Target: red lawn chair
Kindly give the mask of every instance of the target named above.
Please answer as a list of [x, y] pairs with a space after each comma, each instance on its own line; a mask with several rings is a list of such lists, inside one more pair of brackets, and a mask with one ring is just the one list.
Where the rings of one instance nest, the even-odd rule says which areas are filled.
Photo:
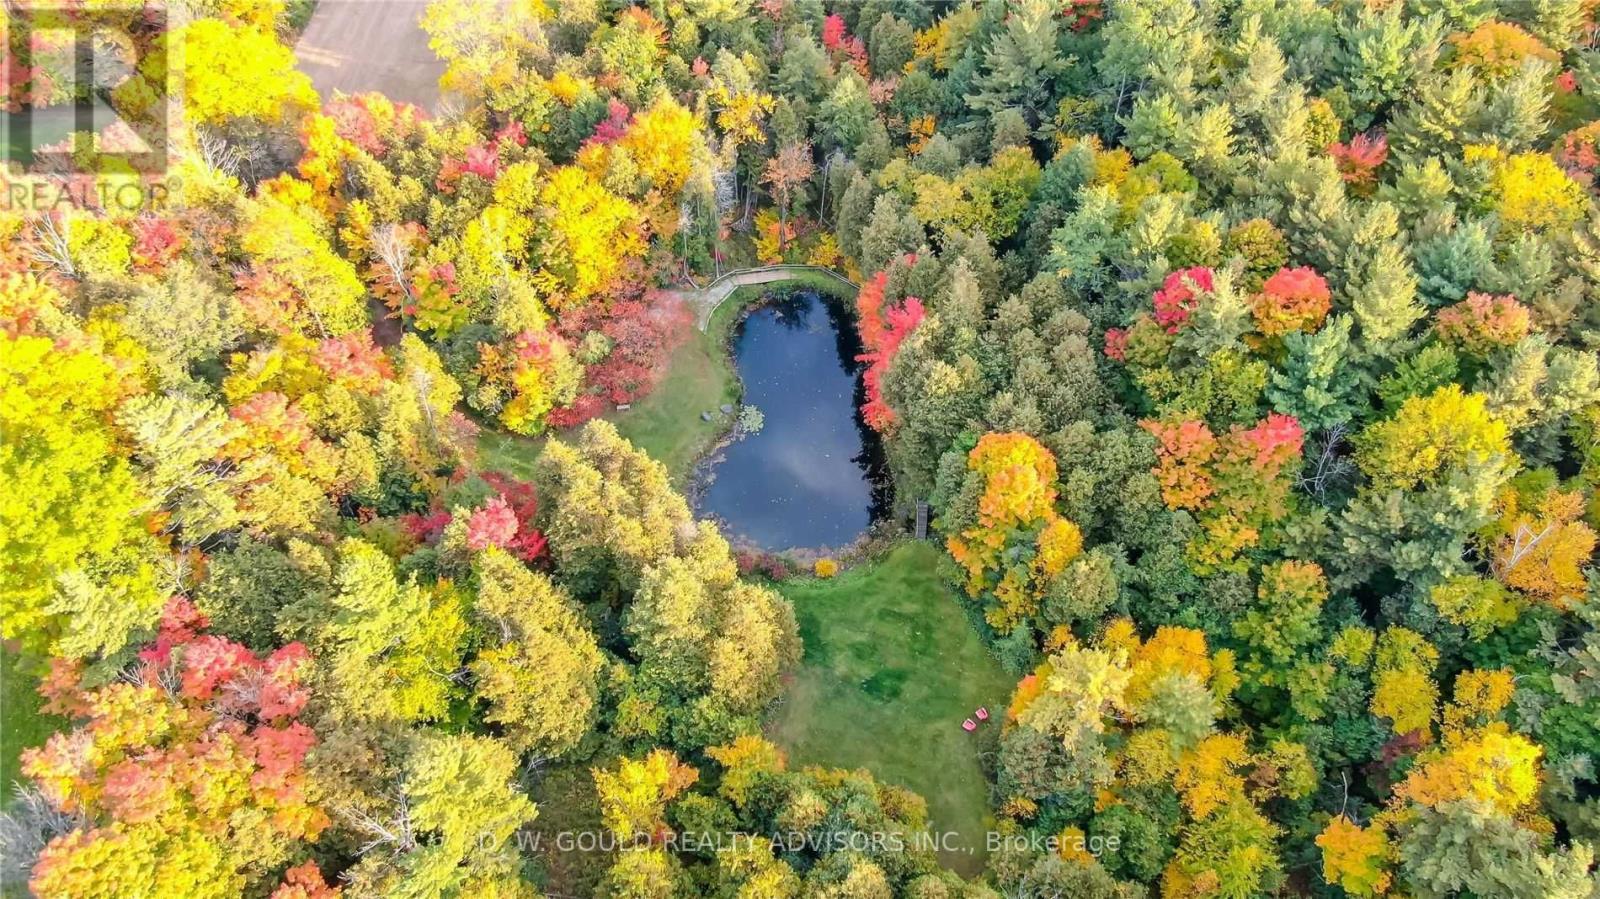
[[975, 731], [977, 724], [970, 717], [962, 723], [963, 730], [970, 732]]
[[990, 717], [986, 707], [980, 707], [975, 711], [976, 718], [980, 721], [987, 721]]

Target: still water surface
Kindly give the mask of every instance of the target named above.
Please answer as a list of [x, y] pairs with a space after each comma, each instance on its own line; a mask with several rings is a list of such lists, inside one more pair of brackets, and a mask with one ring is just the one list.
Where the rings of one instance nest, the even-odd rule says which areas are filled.
[[859, 411], [862, 397], [860, 347], [853, 323], [838, 303], [811, 292], [798, 292], [782, 297], [771, 297], [752, 309], [736, 327], [732, 337], [733, 359], [744, 386], [744, 402], [758, 407], [766, 417], [762, 430], [730, 444], [708, 461], [697, 512], [721, 520], [730, 539], [740, 538], [763, 549], [843, 547], [861, 535], [886, 509], [889, 498], [881, 448], [875, 434], [862, 423]]

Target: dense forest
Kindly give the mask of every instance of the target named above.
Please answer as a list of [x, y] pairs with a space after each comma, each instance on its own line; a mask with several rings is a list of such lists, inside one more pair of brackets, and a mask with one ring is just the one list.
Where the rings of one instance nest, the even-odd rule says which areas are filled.
[[[605, 897], [1495, 897], [1585, 899], [1600, 894], [1600, 586], [1593, 569], [1600, 515], [1600, 10], [1592, 0], [647, 0], [434, 0], [420, 21], [444, 70], [437, 113], [375, 93], [319, 97], [291, 49], [313, 5], [285, 0], [179, 0], [160, 18], [147, 3], [18, 3], [0, 69], [8, 113], [73, 102], [74, 21], [117, 25], [95, 52], [125, 67], [107, 98], [127, 118], [165, 121], [165, 170], [130, 172], [116, 154], [135, 138], [118, 125], [6, 184], [70, 198], [0, 212], [0, 590], [8, 729], [34, 683], [52, 734], [23, 749], [0, 823], [6, 889], [42, 897], [500, 897], [572, 894], [527, 836], [546, 813], [531, 797], [549, 769], [575, 770], [612, 846], [588, 888]], [[653, 394], [695, 325], [679, 289], [744, 266], [778, 261], [832, 268], [854, 281], [867, 423], [884, 441], [899, 521], [927, 502], [943, 568], [979, 638], [1016, 684], [985, 755], [991, 844], [981, 871], [957, 874], [915, 835], [939, 829], [923, 797], [870, 771], [792, 763], [764, 726], [803, 654], [801, 630], [770, 566], [756, 565], [684, 499], [676, 473], [620, 435], [612, 413]], [[514, 474], [485, 462], [482, 437], [511, 434], [526, 463]]]

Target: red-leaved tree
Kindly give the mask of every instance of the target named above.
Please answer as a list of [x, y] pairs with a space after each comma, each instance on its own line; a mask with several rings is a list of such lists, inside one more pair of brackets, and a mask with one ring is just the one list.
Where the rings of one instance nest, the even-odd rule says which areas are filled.
[[[303, 645], [292, 643], [262, 658], [225, 637], [203, 633], [209, 623], [186, 598], [176, 597], [164, 609], [158, 637], [124, 676], [103, 684], [86, 679], [79, 662], [58, 659], [41, 687], [48, 711], [73, 717], [75, 726], [22, 755], [22, 769], [32, 786], [33, 833], [43, 842], [28, 886], [39, 897], [214, 896], [260, 893], [278, 883], [274, 872], [298, 858], [329, 824], [328, 816], [308, 798], [305, 759], [318, 737], [299, 717], [309, 698], [310, 659]], [[295, 875], [296, 884], [310, 887], [322, 881], [302, 866]]]
[[923, 319], [926, 311], [918, 298], [908, 297], [901, 303], [885, 309], [884, 305], [887, 274], [880, 271], [861, 287], [857, 296], [859, 331], [865, 351], [857, 356], [857, 360], [868, 364], [863, 380], [868, 398], [863, 407], [863, 416], [868, 425], [882, 433], [893, 426], [897, 416], [882, 396], [882, 380], [901, 344]]

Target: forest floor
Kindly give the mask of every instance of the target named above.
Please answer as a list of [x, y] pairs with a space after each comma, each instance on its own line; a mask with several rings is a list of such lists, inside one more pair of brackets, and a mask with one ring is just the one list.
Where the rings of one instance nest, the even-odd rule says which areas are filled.
[[[934, 833], [957, 832], [961, 848], [940, 853], [942, 863], [966, 875], [982, 868], [989, 803], [984, 757], [996, 751], [1003, 713], [1014, 681], [987, 652], [938, 570], [938, 549], [929, 543], [907, 542], [830, 580], [806, 579], [780, 583], [777, 588], [793, 603], [804, 643], [804, 660], [768, 727], [770, 737], [789, 752], [791, 764], [870, 769], [880, 781], [906, 786], [926, 798]], [[960, 726], [980, 706], [987, 707], [992, 717], [971, 734]]]
[[38, 678], [19, 670], [21, 655], [8, 649], [0, 651], [0, 807], [9, 803], [15, 792], [15, 784], [19, 777], [19, 757], [22, 750], [42, 745], [48, 737], [65, 723], [61, 718], [41, 712], [42, 699], [36, 692]]
[[613, 853], [584, 844], [581, 848], [576, 842], [576, 835], [601, 833], [604, 828], [592, 778], [592, 769], [610, 766], [612, 759], [596, 758], [585, 762], [553, 765], [537, 773], [530, 795], [537, 807], [537, 816], [530, 826], [535, 838], [529, 847], [538, 869], [537, 881], [544, 894], [552, 899], [596, 896], [601, 880], [614, 862]]

